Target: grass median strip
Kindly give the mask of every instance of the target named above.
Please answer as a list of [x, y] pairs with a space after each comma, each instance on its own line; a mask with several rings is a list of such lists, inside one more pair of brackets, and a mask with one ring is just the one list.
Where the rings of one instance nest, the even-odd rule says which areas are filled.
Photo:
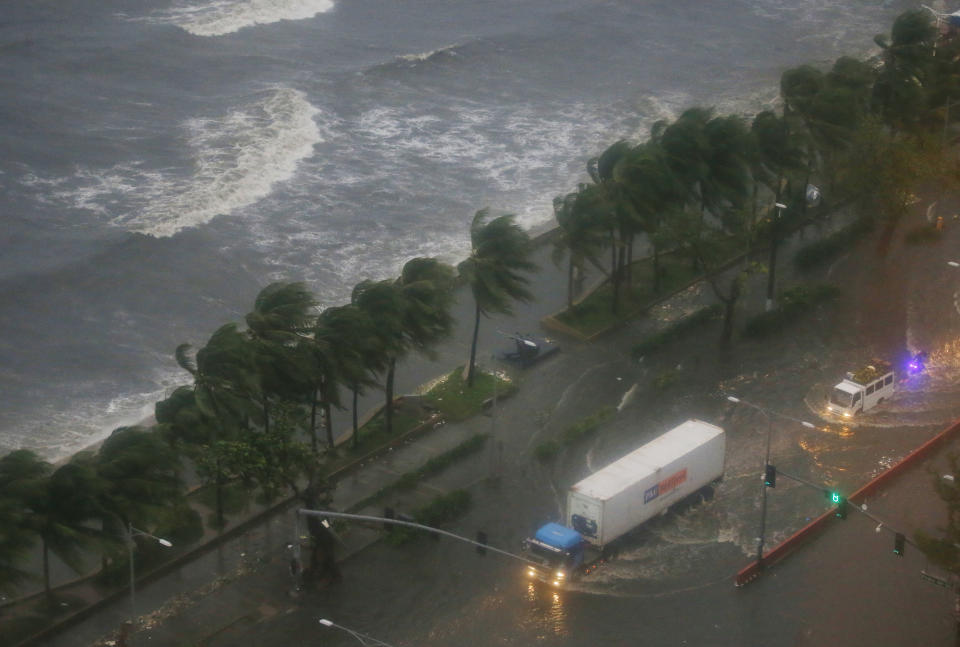
[[617, 408], [611, 406], [607, 406], [580, 420], [563, 432], [558, 440], [550, 440], [536, 446], [533, 451], [534, 457], [539, 461], [544, 462], [556, 456], [560, 451], [581, 439], [593, 433], [605, 422], [614, 416]]
[[417, 469], [402, 475], [395, 481], [379, 489], [373, 494], [350, 507], [349, 511], [357, 511], [375, 504], [394, 491], [411, 489], [424, 478], [438, 474], [455, 462], [480, 451], [488, 438], [487, 434], [475, 434], [462, 443], [443, 453], [430, 459], [424, 465]]

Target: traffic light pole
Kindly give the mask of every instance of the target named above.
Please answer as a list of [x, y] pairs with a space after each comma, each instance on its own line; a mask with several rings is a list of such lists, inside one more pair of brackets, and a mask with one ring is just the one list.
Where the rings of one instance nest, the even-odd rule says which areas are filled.
[[479, 549], [491, 551], [531, 565], [538, 565], [538, 563], [516, 554], [496, 548], [487, 544], [469, 539], [444, 530], [405, 520], [330, 511], [325, 511], [305, 509], [297, 509], [297, 518], [301, 515], [323, 518], [339, 518], [357, 521], [363, 521], [410, 527], [431, 533], [445, 536], [473, 545]]
[[[764, 467], [765, 471], [770, 464], [772, 430], [772, 414], [787, 420], [798, 423], [805, 427], [816, 429], [815, 425], [765, 408], [732, 395], [727, 395], [725, 399], [736, 404], [742, 404], [758, 411], [763, 414], [767, 422], [767, 432]], [[761, 506], [761, 520], [757, 551], [757, 565], [763, 568], [763, 551], [764, 547], [767, 503], [767, 490], [768, 486], [765, 477], [761, 482], [762, 491]]]

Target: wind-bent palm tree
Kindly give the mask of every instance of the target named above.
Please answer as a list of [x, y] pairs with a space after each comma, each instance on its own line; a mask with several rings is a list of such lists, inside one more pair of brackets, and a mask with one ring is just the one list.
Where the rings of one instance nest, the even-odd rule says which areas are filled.
[[470, 227], [471, 245], [471, 255], [458, 265], [459, 274], [468, 282], [475, 300], [475, 316], [470, 355], [467, 371], [467, 384], [472, 388], [475, 371], [475, 361], [481, 314], [488, 316], [492, 313], [511, 314], [513, 301], [530, 302], [534, 297], [527, 287], [529, 280], [522, 274], [536, 270], [536, 265], [529, 259], [532, 251], [530, 238], [514, 221], [514, 215], [503, 215], [488, 221], [490, 211], [486, 208], [476, 212]]
[[175, 351], [176, 360], [179, 366], [191, 374], [194, 380], [193, 391], [194, 400], [200, 413], [212, 422], [209, 427], [212, 434], [205, 444], [208, 450], [198, 455], [198, 466], [215, 485], [216, 501], [216, 518], [219, 530], [224, 526], [222, 490], [226, 477], [220, 455], [219, 442], [235, 435], [248, 415], [251, 394], [256, 393], [259, 386], [254, 369], [248, 338], [231, 323], [220, 327], [211, 337], [206, 346], [197, 352], [195, 358], [190, 357], [190, 344], [181, 344]]
[[399, 278], [393, 281], [363, 281], [354, 288], [352, 301], [374, 324], [377, 341], [371, 340], [367, 347], [380, 354], [381, 361], [372, 360], [375, 365], [383, 365], [385, 373], [384, 385], [385, 399], [384, 420], [387, 433], [392, 431], [395, 372], [397, 361], [411, 349], [430, 355], [432, 345], [450, 333], [454, 321], [451, 314], [453, 269], [433, 258], [415, 258], [405, 264]]
[[604, 227], [599, 226], [593, 211], [585, 207], [583, 196], [585, 185], [581, 185], [579, 190], [554, 199], [554, 214], [557, 222], [559, 234], [555, 239], [552, 261], [559, 266], [564, 254], [568, 254], [567, 279], [567, 305], [572, 308], [574, 295], [575, 273], [583, 274], [587, 261], [608, 278], [610, 274], [600, 264], [598, 256], [606, 243]]
[[656, 139], [658, 129], [654, 129], [652, 140], [634, 148], [619, 161], [614, 173], [627, 187], [628, 193], [634, 205], [642, 229], [646, 234], [653, 249], [653, 289], [655, 293], [660, 291], [661, 274], [659, 261], [662, 244], [660, 232], [662, 223], [672, 213], [681, 209], [685, 199], [684, 190], [681, 184], [674, 175], [668, 163], [665, 152]]
[[102, 526], [105, 534], [122, 542], [128, 524], [149, 528], [165, 509], [183, 502], [183, 486], [179, 476], [179, 458], [167, 443], [157, 434], [138, 427], [122, 427], [113, 431], [98, 450], [95, 459], [95, 467], [103, 487], [98, 496], [99, 508], [102, 514]]
[[394, 370], [397, 358], [407, 351], [409, 340], [404, 333], [404, 302], [401, 288], [395, 280], [372, 281], [367, 280], [355, 285], [350, 302], [361, 310], [371, 321], [375, 322], [376, 347], [381, 354], [377, 365], [382, 366], [385, 373], [384, 390], [386, 400], [384, 418], [387, 433], [392, 432], [393, 386]]
[[628, 185], [618, 169], [634, 148], [623, 139], [609, 147], [601, 155], [588, 161], [587, 170], [594, 184], [581, 191], [579, 206], [592, 214], [591, 218], [599, 225], [606, 225], [611, 256], [610, 280], [612, 292], [612, 311], [616, 314], [619, 310], [621, 288], [625, 279], [629, 283], [632, 279], [631, 273], [634, 236], [642, 230], [642, 222]]
[[42, 461], [32, 452], [25, 450], [18, 450], [0, 458], [0, 591], [7, 591], [13, 593], [17, 586], [30, 578], [31, 574], [21, 567], [29, 549], [34, 545], [37, 535], [25, 524], [30, 512], [27, 505], [28, 496], [32, 496], [33, 491], [40, 488], [50, 469], [50, 465]]
[[83, 568], [82, 553], [102, 538], [101, 533], [87, 524], [98, 516], [96, 501], [102, 486], [93, 466], [92, 456], [85, 452], [74, 455], [70, 461], [51, 472], [51, 466], [30, 451], [18, 450], [0, 459], [0, 491], [20, 502], [25, 512], [23, 519], [24, 525], [41, 539], [44, 588], [47, 602], [53, 605], [53, 594], [50, 582], [49, 555], [52, 552], [78, 574]]
[[[802, 210], [790, 204], [786, 210], [774, 205], [782, 204], [789, 185], [788, 176], [801, 173], [807, 168], [804, 162], [802, 149], [798, 143], [798, 135], [791, 130], [787, 119], [778, 117], [771, 111], [763, 111], [755, 116], [751, 126], [753, 194], [751, 202], [753, 222], [757, 221], [756, 210], [758, 206], [757, 194], [760, 186], [765, 186], [773, 197], [774, 207], [768, 207], [769, 214], [766, 231], [770, 246], [768, 265], [767, 298], [768, 310], [774, 302], [777, 259], [778, 249], [789, 229], [790, 216], [802, 214]], [[807, 180], [806, 176], [802, 184], [806, 188]]]
[[[365, 388], [376, 385], [375, 375], [386, 368], [378, 337], [373, 322], [365, 312], [353, 304], [343, 306], [326, 308], [318, 318], [314, 336], [327, 349], [323, 354], [326, 370], [330, 370], [338, 382], [347, 386], [352, 392], [353, 447], [358, 445], [358, 398]], [[327, 445], [333, 447], [332, 427], [327, 425]]]
[[313, 343], [309, 335], [315, 321], [316, 300], [305, 284], [298, 282], [289, 283], [279, 282], [266, 286], [256, 297], [253, 310], [245, 316], [253, 351], [254, 361], [259, 379], [258, 393], [262, 408], [262, 422], [265, 433], [269, 434], [271, 409], [275, 402], [300, 396], [310, 390], [307, 378], [312, 360], [304, 349]]
[[403, 318], [404, 334], [408, 340], [410, 348], [427, 356], [433, 356], [432, 346], [449, 335], [454, 325], [454, 320], [451, 311], [454, 300], [453, 288], [455, 277], [454, 268], [433, 258], [414, 258], [405, 264], [398, 279], [404, 303]]

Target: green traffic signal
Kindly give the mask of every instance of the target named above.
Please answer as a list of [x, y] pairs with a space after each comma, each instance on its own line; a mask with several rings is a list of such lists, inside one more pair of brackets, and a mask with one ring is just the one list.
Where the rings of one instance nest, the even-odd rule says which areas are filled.
[[842, 497], [841, 496], [838, 492], [830, 492], [830, 495], [832, 503], [837, 504], [841, 501]]

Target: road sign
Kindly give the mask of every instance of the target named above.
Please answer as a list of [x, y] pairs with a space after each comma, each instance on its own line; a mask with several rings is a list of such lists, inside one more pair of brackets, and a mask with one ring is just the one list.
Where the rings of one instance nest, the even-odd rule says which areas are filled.
[[924, 571], [921, 571], [920, 574], [921, 579], [928, 581], [936, 585], [946, 588], [951, 588], [950, 583], [946, 580], [930, 574]]

